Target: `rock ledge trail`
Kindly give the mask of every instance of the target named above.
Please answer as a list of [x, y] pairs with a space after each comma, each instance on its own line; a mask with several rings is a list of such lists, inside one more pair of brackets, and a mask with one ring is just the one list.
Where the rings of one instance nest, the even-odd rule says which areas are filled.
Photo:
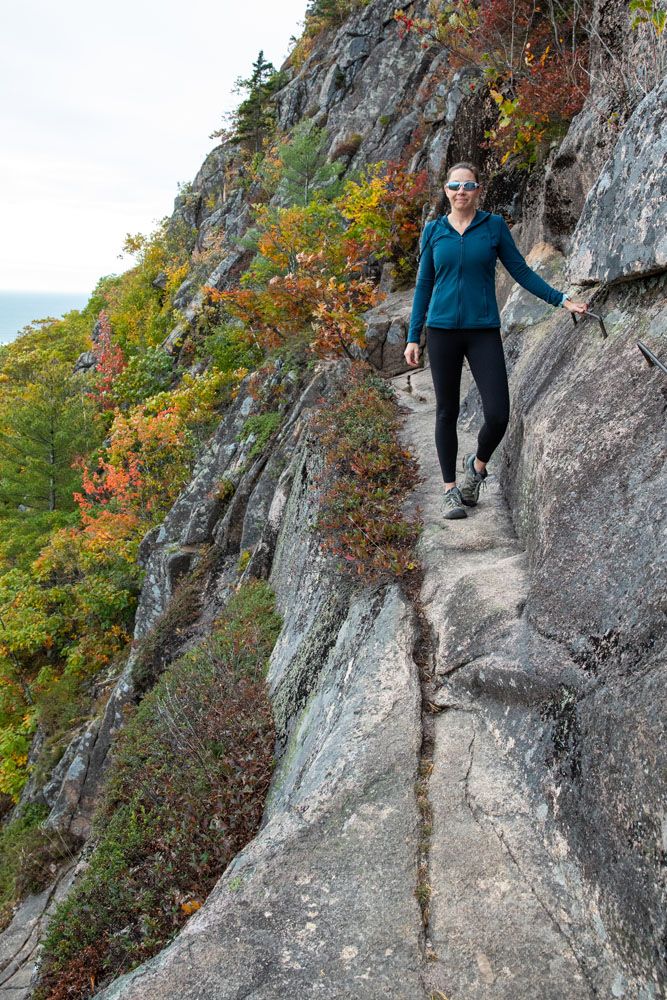
[[[442, 480], [434, 442], [435, 400], [429, 369], [412, 371], [410, 393], [405, 374], [392, 379], [399, 401], [408, 411], [400, 437], [419, 462], [422, 480], [408, 503], [408, 512], [421, 508], [424, 526], [418, 549], [424, 572], [417, 604], [430, 629], [430, 676], [422, 677], [424, 738], [420, 768], [428, 801], [425, 846], [419, 878], [424, 924], [424, 987], [429, 1000], [520, 1000], [633, 996], [650, 997], [650, 993], [635, 994], [608, 947], [594, 892], [586, 887], [567, 843], [554, 822], [558, 788], [550, 788], [536, 749], [545, 716], [558, 700], [574, 667], [557, 644], [538, 635], [522, 615], [530, 585], [526, 556], [515, 532], [490, 461], [490, 474], [478, 503], [465, 520], [446, 521], [441, 514]], [[463, 429], [459, 420], [459, 457], [475, 448], [477, 434]], [[472, 381], [465, 369], [462, 398]]]

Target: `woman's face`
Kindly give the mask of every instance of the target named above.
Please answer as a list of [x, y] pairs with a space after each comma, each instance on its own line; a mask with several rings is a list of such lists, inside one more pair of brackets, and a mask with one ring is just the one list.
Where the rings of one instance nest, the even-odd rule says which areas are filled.
[[[465, 213], [470, 210], [477, 208], [481, 191], [481, 187], [471, 191], [465, 191], [462, 187], [455, 191], [451, 190], [445, 185], [445, 192], [452, 208], [454, 208]], [[476, 179], [472, 171], [466, 168], [456, 168], [447, 179], [449, 181], [475, 181]]]

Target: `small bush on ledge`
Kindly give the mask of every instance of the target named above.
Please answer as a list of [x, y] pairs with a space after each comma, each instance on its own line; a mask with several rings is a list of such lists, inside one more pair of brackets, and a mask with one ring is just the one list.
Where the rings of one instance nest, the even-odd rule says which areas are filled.
[[346, 386], [327, 408], [315, 416], [312, 425], [325, 451], [326, 466], [322, 479], [325, 487], [315, 528], [323, 536], [322, 549], [342, 557], [342, 564], [357, 576], [369, 580], [402, 576], [418, 568], [415, 545], [422, 526], [415, 520], [406, 520], [402, 512], [403, 503], [418, 481], [417, 462], [401, 445], [397, 437], [400, 415], [391, 387], [363, 362], [352, 362]]

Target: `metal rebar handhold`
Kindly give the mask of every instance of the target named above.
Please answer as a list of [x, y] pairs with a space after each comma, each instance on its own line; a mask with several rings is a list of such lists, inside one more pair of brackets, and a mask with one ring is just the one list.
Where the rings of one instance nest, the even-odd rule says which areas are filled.
[[667, 375], [667, 366], [641, 341], [637, 341], [637, 346], [646, 360], [649, 366], [656, 366], [662, 370]]
[[[608, 334], [604, 324], [603, 317], [589, 310], [588, 309], [585, 313], [579, 314], [584, 317], [589, 316], [597, 319], [601, 330], [601, 334], [603, 338], [607, 338]], [[570, 314], [575, 325], [577, 324], [577, 314], [571, 312]]]

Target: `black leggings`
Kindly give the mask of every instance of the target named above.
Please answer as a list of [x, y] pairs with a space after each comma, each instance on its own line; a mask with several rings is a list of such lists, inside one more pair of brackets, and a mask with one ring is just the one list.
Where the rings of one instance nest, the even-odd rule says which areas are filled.
[[509, 392], [503, 346], [499, 328], [449, 329], [426, 327], [426, 335], [430, 366], [437, 401], [435, 433], [435, 442], [444, 482], [454, 482], [456, 478], [456, 462], [458, 447], [457, 424], [460, 402], [460, 385], [463, 360], [467, 356], [472, 374], [480, 393], [484, 415], [484, 423], [479, 433], [476, 456], [480, 461], [487, 462], [503, 437], [509, 420]]

